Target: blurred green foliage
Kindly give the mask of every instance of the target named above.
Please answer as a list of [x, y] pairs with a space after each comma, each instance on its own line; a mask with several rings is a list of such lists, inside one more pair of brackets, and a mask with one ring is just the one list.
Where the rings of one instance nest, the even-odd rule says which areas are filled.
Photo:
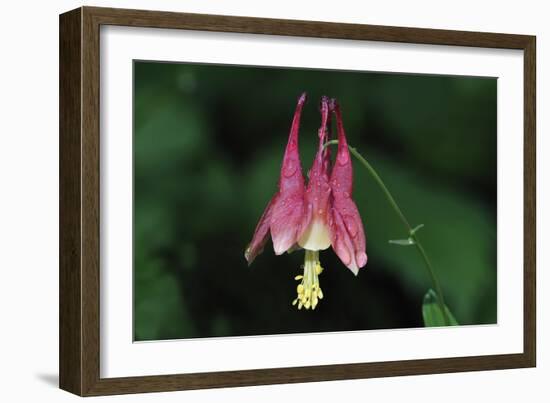
[[367, 172], [355, 162], [354, 196], [365, 224], [369, 262], [356, 278], [329, 249], [320, 255], [325, 269], [320, 279], [325, 296], [315, 311], [298, 311], [290, 305], [295, 296], [295, 275], [299, 273], [304, 252], [275, 257], [270, 243], [250, 268], [242, 255], [261, 213], [275, 191], [281, 162], [297, 97], [304, 90], [310, 95], [302, 118], [300, 148], [305, 173], [310, 166], [316, 145], [319, 120], [318, 104], [321, 94], [339, 98], [349, 143], [357, 148], [378, 171], [413, 226], [425, 224], [418, 233], [440, 278], [447, 304], [460, 324], [496, 323], [496, 79], [205, 65], [134, 62], [134, 310], [135, 340], [142, 340], [415, 327], [423, 326], [422, 309], [423, 297], [431, 283], [417, 249], [392, 245], [387, 240], [408, 237], [397, 217]]
[[[436, 292], [431, 289], [425, 294], [422, 309], [422, 311], [425, 327], [456, 326], [460, 324], [458, 323], [446, 305], [440, 303]], [[447, 321], [445, 318], [446, 314]]]

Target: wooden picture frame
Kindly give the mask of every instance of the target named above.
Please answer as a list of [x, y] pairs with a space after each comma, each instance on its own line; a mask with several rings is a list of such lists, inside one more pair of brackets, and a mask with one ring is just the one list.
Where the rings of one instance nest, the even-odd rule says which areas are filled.
[[[530, 367], [536, 364], [535, 274], [536, 200], [535, 120], [536, 102], [535, 88], [535, 36], [366, 25], [193, 14], [86, 7], [82, 7], [60, 15], [60, 346], [60, 388], [81, 396], [101, 395], [318, 381]], [[99, 116], [100, 30], [101, 25], [111, 25], [209, 31], [224, 33], [244, 33], [442, 45], [524, 50], [524, 258], [523, 353], [497, 355], [283, 368], [116, 378], [100, 378], [99, 252], [100, 228]]]

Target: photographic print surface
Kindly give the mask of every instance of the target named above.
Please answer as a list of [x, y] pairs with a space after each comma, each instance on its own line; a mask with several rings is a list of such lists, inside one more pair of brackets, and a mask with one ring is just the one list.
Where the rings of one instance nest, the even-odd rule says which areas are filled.
[[[443, 325], [496, 324], [496, 255], [497, 79], [491, 78], [169, 63], [134, 61], [134, 204], [134, 335], [135, 341], [408, 328]], [[342, 146], [344, 137], [351, 149]]]

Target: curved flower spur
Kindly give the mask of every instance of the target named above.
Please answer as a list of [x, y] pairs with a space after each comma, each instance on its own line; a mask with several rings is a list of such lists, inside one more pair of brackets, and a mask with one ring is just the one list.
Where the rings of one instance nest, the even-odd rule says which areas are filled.
[[[319, 284], [319, 276], [323, 270], [319, 258], [319, 251], [328, 249], [331, 245], [342, 262], [357, 276], [359, 269], [367, 263], [366, 247], [363, 226], [358, 210], [352, 198], [353, 173], [339, 106], [335, 100], [322, 97], [320, 106], [321, 116], [321, 126], [318, 132], [319, 139], [318, 150], [309, 173], [309, 180], [306, 188], [302, 171], [298, 148], [298, 139], [300, 119], [306, 97], [305, 93], [300, 96], [297, 104], [281, 168], [278, 191], [268, 204], [257, 225], [252, 240], [244, 253], [249, 265], [262, 252], [270, 233], [276, 256], [299, 247], [305, 249], [305, 260], [303, 266], [303, 274], [295, 277], [299, 283], [297, 287], [297, 297], [293, 302], [298, 308], [315, 309], [323, 294]], [[330, 136], [330, 118], [332, 112], [336, 115], [339, 145], [334, 164], [331, 164], [330, 149], [324, 146]]]

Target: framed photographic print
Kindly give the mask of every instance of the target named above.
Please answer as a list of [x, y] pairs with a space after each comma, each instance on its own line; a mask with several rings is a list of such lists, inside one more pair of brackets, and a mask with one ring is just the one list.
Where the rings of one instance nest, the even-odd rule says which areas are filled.
[[535, 36], [84, 7], [60, 15], [60, 388], [84, 396], [529, 367], [535, 366]]

